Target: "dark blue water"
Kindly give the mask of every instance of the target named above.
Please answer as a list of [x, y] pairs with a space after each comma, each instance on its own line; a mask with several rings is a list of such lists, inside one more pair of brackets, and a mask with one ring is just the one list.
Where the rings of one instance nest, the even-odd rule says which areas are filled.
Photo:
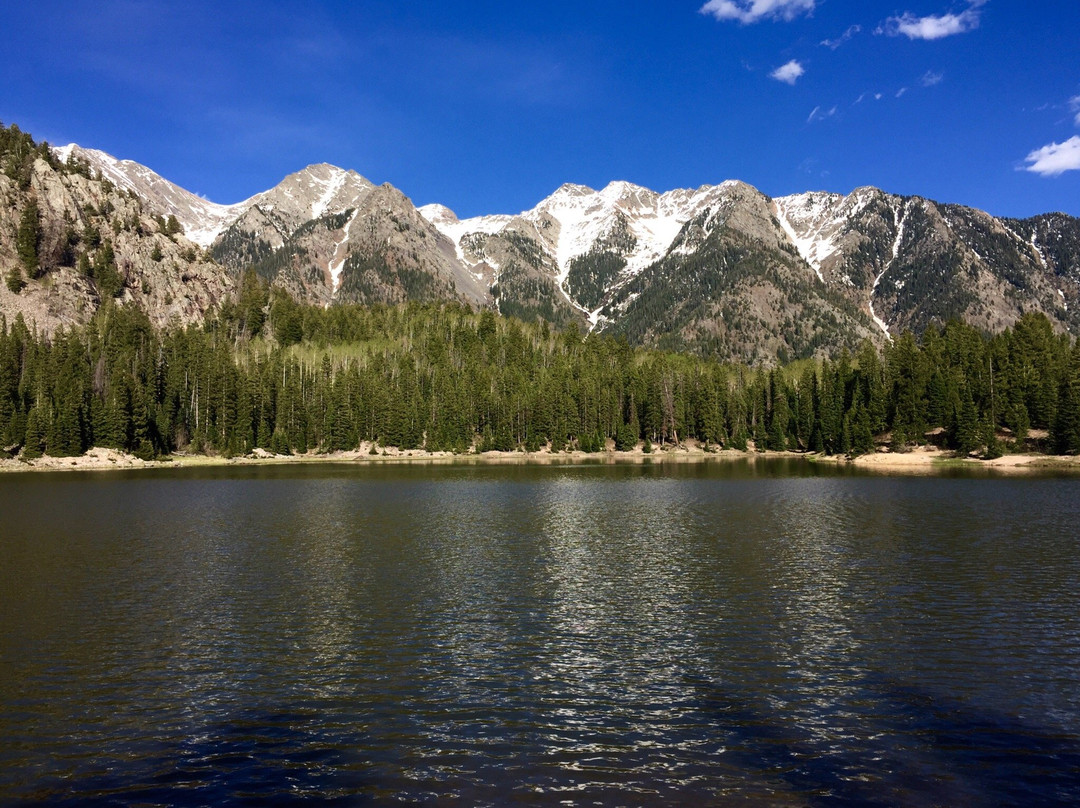
[[0, 799], [3, 805], [267, 805], [309, 802], [354, 805], [1058, 805], [1080, 804], [1080, 480], [860, 477], [803, 465], [744, 465], [649, 467], [291, 468], [125, 475], [9, 475], [0, 479]]

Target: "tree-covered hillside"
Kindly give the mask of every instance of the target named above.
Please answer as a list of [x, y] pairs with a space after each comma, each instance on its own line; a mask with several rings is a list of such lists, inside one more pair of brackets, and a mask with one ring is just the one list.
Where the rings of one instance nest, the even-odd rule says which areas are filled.
[[928, 436], [963, 452], [997, 453], [1036, 430], [1050, 430], [1045, 447], [1060, 452], [1080, 452], [1080, 349], [1057, 335], [1043, 315], [1027, 315], [1013, 328], [991, 339], [960, 323], [928, 329], [919, 341], [907, 333], [880, 352], [867, 341], [855, 354], [768, 370], [631, 347], [624, 339], [582, 334], [575, 325], [561, 332], [457, 304], [316, 307], [299, 305], [282, 290], [271, 291], [250, 272], [237, 297], [203, 325], [157, 329], [139, 309], [107, 302], [87, 326], [63, 329], [46, 339], [31, 332], [21, 318], [0, 324], [0, 437], [6, 453], [76, 455], [95, 445], [121, 448], [147, 458], [179, 450], [240, 455], [259, 447], [278, 453], [356, 449], [361, 444], [462, 451], [472, 448], [505, 450], [633, 448], [636, 444], [674, 444], [689, 438], [717, 447], [785, 449], [858, 454], [887, 438], [899, 450]]

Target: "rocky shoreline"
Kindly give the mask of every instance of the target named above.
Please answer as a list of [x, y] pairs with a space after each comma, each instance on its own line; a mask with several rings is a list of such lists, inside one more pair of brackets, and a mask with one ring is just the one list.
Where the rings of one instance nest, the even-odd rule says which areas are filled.
[[94, 448], [77, 457], [43, 457], [32, 459], [17, 458], [0, 460], [0, 473], [174, 469], [179, 468], [257, 466], [301, 464], [344, 464], [371, 465], [383, 463], [567, 464], [584, 463], [670, 463], [725, 462], [763, 459], [790, 458], [890, 474], [933, 474], [957, 468], [979, 469], [1002, 473], [1080, 472], [1080, 457], [1033, 454], [1012, 454], [989, 460], [958, 457], [953, 453], [930, 447], [920, 447], [908, 452], [881, 451], [853, 458], [794, 452], [768, 452], [727, 450], [708, 450], [692, 444], [674, 448], [656, 449], [647, 453], [640, 447], [631, 451], [607, 451], [592, 453], [569, 451], [455, 453], [378, 447], [373, 454], [370, 445], [364, 444], [355, 451], [298, 455], [275, 455], [259, 449], [245, 456], [230, 457], [196, 454], [175, 454], [166, 458], [147, 461], [114, 449]]

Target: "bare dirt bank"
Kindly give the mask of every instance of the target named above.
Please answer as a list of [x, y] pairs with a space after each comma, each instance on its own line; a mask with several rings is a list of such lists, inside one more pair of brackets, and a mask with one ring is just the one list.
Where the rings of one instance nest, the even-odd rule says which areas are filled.
[[879, 452], [852, 458], [792, 452], [767, 452], [728, 450], [714, 451], [690, 443], [676, 448], [671, 447], [646, 453], [640, 446], [636, 450], [587, 453], [578, 451], [550, 452], [545, 449], [535, 453], [513, 452], [455, 453], [379, 448], [373, 455], [368, 444], [362, 444], [358, 450], [325, 454], [274, 455], [259, 449], [245, 456], [227, 458], [222, 456], [177, 454], [163, 459], [147, 461], [113, 449], [95, 448], [78, 457], [22, 459], [0, 459], [0, 472], [58, 471], [87, 471], [332, 463], [365, 465], [387, 463], [555, 464], [592, 463], [681, 463], [740, 461], [779, 458], [795, 458], [889, 474], [933, 474], [957, 468], [983, 469], [1006, 474], [1061, 472], [1080, 472], [1080, 457], [1033, 454], [1006, 455], [992, 460], [957, 457], [952, 453], [931, 447], [920, 447], [908, 452]]

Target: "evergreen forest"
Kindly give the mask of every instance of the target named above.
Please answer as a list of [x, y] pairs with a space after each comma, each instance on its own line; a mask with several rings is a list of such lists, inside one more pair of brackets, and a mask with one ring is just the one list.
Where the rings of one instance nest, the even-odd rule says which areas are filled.
[[860, 455], [887, 441], [895, 451], [931, 441], [960, 453], [989, 457], [1020, 449], [1080, 453], [1080, 347], [1039, 314], [1025, 314], [1012, 328], [991, 337], [959, 321], [928, 329], [918, 338], [907, 332], [880, 350], [870, 343], [822, 362], [806, 360], [768, 369], [632, 347], [623, 338], [581, 333], [574, 324], [560, 332], [545, 322], [527, 323], [454, 303], [319, 307], [302, 305], [248, 272], [236, 297], [200, 326], [155, 329], [142, 311], [107, 300], [89, 323], [44, 337], [29, 330], [22, 318], [0, 321], [0, 446], [5, 456], [73, 456], [94, 446], [118, 448], [148, 459], [179, 452], [243, 455], [259, 447], [277, 455], [384, 447], [454, 451], [658, 449], [692, 439], [707, 447]]

